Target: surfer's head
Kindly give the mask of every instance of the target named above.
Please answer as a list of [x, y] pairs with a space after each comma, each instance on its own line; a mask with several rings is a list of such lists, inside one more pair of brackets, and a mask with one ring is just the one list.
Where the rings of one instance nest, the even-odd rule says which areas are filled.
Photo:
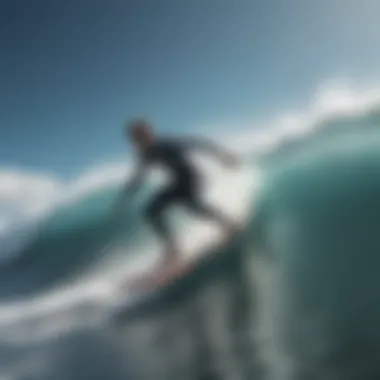
[[145, 148], [150, 146], [154, 141], [154, 133], [152, 125], [147, 121], [143, 119], [133, 119], [127, 124], [126, 129], [126, 134], [131, 141], [140, 148]]

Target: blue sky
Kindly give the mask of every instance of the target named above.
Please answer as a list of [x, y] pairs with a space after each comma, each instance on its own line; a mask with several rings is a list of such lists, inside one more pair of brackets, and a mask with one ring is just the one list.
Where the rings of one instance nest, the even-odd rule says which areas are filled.
[[370, 0], [355, 1], [351, 0], [180, 0], [65, 0], [2, 0], [0, 7], [0, 166], [49, 172], [64, 177], [72, 175], [95, 163], [121, 157], [128, 151], [122, 139], [121, 128], [124, 121], [133, 115], [146, 115], [155, 122], [163, 133], [180, 133], [207, 126], [238, 124], [269, 117], [280, 110], [296, 108], [308, 101], [319, 84], [340, 76], [366, 81], [377, 78], [380, 61], [380, 46], [377, 40], [380, 35], [380, 3]]

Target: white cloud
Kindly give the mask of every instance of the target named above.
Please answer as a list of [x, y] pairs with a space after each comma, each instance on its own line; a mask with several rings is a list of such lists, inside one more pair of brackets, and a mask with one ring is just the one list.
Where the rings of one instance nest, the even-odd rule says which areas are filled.
[[28, 203], [33, 200], [42, 198], [51, 197], [55, 194], [58, 188], [58, 184], [56, 180], [48, 176], [32, 173], [7, 169], [0, 170], [0, 202], [7, 202], [7, 201]]
[[380, 97], [380, 90], [379, 86], [355, 88], [346, 81], [342, 81], [331, 84], [321, 86], [317, 92], [312, 104], [311, 115], [313, 118], [318, 119], [341, 114], [349, 116], [358, 115], [369, 110], [375, 106], [379, 105]]
[[90, 192], [110, 185], [115, 185], [126, 180], [131, 170], [130, 166], [127, 163], [119, 162], [111, 164], [99, 166], [91, 169], [85, 172], [66, 185], [65, 191], [61, 198], [62, 201], [70, 201], [86, 195]]
[[[286, 139], [299, 139], [311, 133], [324, 121], [337, 116], [360, 116], [370, 111], [375, 107], [380, 106], [380, 85], [366, 86], [359, 87], [353, 85], [347, 81], [342, 80], [320, 86], [315, 95], [304, 109], [281, 113], [272, 120], [260, 123], [254, 122], [247, 125], [236, 125], [226, 129], [221, 133], [220, 129], [216, 131], [219, 138], [226, 146], [239, 149], [242, 153], [251, 153], [252, 151], [258, 155], [273, 150]], [[243, 132], [237, 133], [235, 132], [239, 130]]]
[[47, 211], [54, 201], [59, 193], [60, 185], [58, 181], [52, 177], [40, 174], [24, 172], [20, 170], [2, 169], [0, 172], [0, 230], [4, 233], [8, 230], [13, 223], [18, 223], [38, 216]]

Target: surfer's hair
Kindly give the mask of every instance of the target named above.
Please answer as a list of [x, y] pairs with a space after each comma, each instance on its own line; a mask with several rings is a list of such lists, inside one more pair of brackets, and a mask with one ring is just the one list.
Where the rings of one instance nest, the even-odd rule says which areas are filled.
[[145, 119], [141, 118], [134, 118], [127, 123], [126, 130], [127, 134], [132, 138], [135, 138], [140, 136], [145, 135], [148, 133], [152, 133], [153, 129], [151, 123]]

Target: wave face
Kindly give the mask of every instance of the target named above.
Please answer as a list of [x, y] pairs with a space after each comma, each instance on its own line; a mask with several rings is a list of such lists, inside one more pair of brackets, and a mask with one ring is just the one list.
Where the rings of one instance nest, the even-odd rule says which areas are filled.
[[267, 178], [257, 210], [262, 242], [276, 264], [276, 290], [278, 299], [275, 303], [278, 333], [274, 339], [277, 347], [282, 347], [282, 355], [287, 358], [285, 366], [289, 372], [285, 378], [318, 379], [327, 378], [340, 379], [377, 378], [380, 374], [377, 352], [380, 345], [378, 321], [380, 317], [380, 308], [377, 301], [380, 296], [379, 284], [380, 244], [378, 229], [380, 221], [380, 179], [378, 170], [380, 166], [380, 135], [378, 115], [374, 114], [355, 121], [355, 125], [348, 123], [344, 133], [340, 133], [341, 124], [337, 124], [338, 130], [324, 130], [321, 135], [300, 146], [298, 152], [283, 156], [281, 164], [277, 163], [267, 173]]
[[[375, 107], [357, 114], [341, 114], [313, 124], [309, 132], [283, 139], [270, 150], [256, 155], [247, 171], [253, 175], [260, 168], [260, 175], [254, 177], [260, 191], [257, 196], [253, 188], [244, 202], [246, 221], [244, 231], [221, 249], [204, 248], [202, 260], [192, 273], [159, 292], [136, 300], [115, 293], [118, 269], [127, 266], [132, 273], [144, 257], [149, 264], [155, 245], [143, 219], [143, 209], [151, 190], [147, 189], [138, 201], [127, 200], [124, 211], [113, 215], [108, 211], [120, 190], [119, 185], [109, 184], [72, 202], [59, 205], [23, 235], [23, 240], [0, 265], [0, 377], [15, 379], [189, 379], [265, 378], [270, 374], [279, 379], [333, 379], [376, 378], [380, 370], [376, 354], [380, 345], [380, 309], [377, 305], [380, 294], [379, 266], [380, 184], [378, 172], [380, 167], [380, 110]], [[239, 197], [239, 187], [222, 178], [217, 190], [230, 186], [231, 200]], [[177, 215], [177, 228], [189, 236], [193, 231], [183, 215]], [[110, 317], [115, 299], [126, 305], [114, 321]]]
[[77, 279], [87, 271], [100, 260], [104, 260], [111, 255], [117, 253], [110, 245], [122, 244], [126, 255], [141, 239], [142, 229], [140, 206], [126, 200], [125, 205], [125, 210], [113, 215], [110, 210], [120, 191], [113, 186], [92, 192], [85, 197], [72, 203], [59, 206], [51, 214], [39, 221], [38, 225], [29, 231], [27, 242], [23, 247], [13, 254], [13, 259], [5, 261], [1, 267], [0, 292], [0, 298], [14, 299], [18, 297], [26, 297], [62, 286]]

